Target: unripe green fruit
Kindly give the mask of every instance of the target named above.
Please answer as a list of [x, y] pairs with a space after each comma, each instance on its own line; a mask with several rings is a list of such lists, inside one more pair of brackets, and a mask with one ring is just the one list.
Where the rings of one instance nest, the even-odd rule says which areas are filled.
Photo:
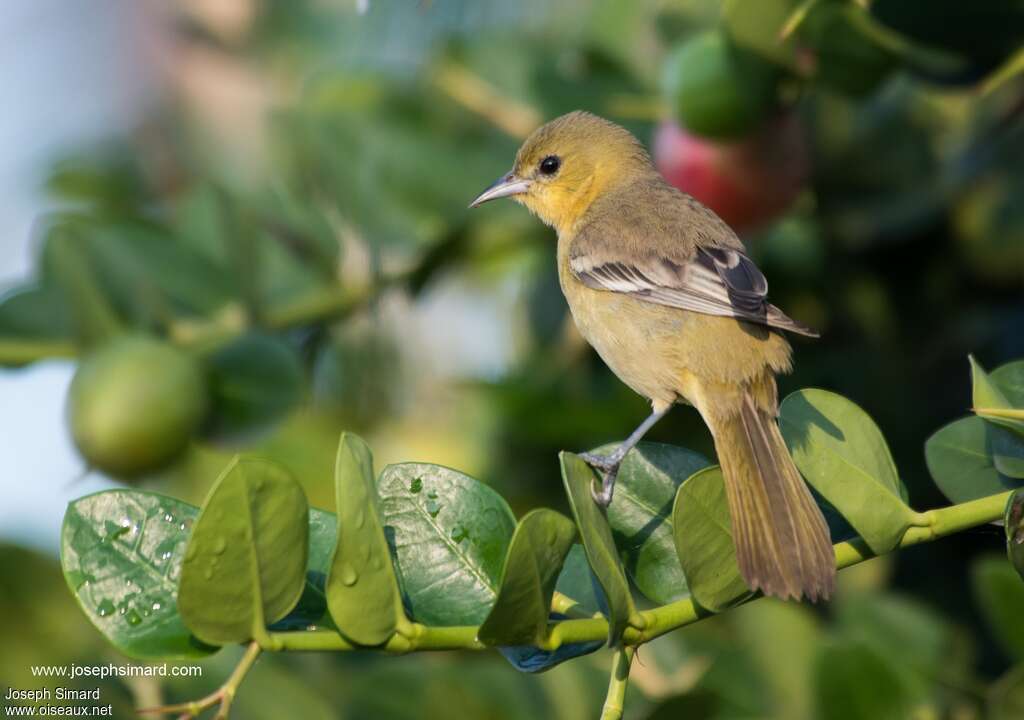
[[147, 337], [125, 337], [112, 342], [84, 360], [75, 374], [69, 391], [68, 414], [71, 431], [77, 448], [90, 465], [112, 476], [129, 478], [162, 469], [183, 453], [205, 417], [207, 405], [207, 388], [202, 368], [193, 357], [166, 342]]
[[775, 105], [778, 69], [755, 54], [734, 44], [724, 32], [713, 30], [699, 35], [685, 42], [666, 60], [665, 89], [675, 117], [687, 130], [700, 136], [718, 139], [731, 139], [745, 136], [759, 126]]

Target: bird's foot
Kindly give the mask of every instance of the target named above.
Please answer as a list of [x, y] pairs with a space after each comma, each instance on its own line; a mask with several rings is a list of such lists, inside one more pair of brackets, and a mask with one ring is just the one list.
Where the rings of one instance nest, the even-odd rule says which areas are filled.
[[615, 484], [621, 461], [591, 453], [583, 453], [578, 456], [600, 474], [603, 479], [599, 490], [596, 486], [591, 485], [591, 495], [596, 504], [603, 508], [607, 508], [611, 503]]
[[591, 467], [602, 472], [609, 472], [617, 470], [620, 463], [610, 456], [604, 456], [589, 452], [584, 452], [577, 455]]

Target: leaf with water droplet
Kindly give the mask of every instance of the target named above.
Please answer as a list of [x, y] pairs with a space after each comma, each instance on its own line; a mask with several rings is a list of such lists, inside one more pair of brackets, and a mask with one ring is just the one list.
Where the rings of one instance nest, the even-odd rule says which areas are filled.
[[496, 601], [478, 632], [479, 641], [489, 645], [540, 645], [546, 640], [548, 621], [552, 597], [560, 570], [576, 535], [576, 526], [568, 518], [552, 510], [542, 508], [533, 511], [524, 516], [517, 526], [506, 556]]
[[[269, 461], [237, 457], [224, 471], [213, 486], [193, 527], [189, 545], [198, 551], [190, 553], [182, 565], [178, 604], [183, 619], [196, 635], [207, 642], [222, 644], [245, 641], [265, 635], [267, 625], [285, 617], [298, 601], [304, 589], [308, 549], [308, 505], [302, 487], [283, 469]], [[256, 482], [264, 484], [261, 493], [254, 490]], [[225, 550], [217, 552], [223, 541]]]
[[[506, 551], [515, 527], [515, 520], [507, 504], [495, 491], [470, 476], [442, 466], [418, 463], [404, 463], [383, 468], [377, 483], [381, 510], [401, 589], [411, 616], [415, 621], [438, 626], [477, 625], [485, 619], [495, 600]], [[445, 501], [435, 508], [426, 493], [413, 494], [408, 491], [411, 481], [418, 478]], [[457, 524], [468, 533], [461, 542], [454, 541], [449, 532]]]
[[[144, 659], [197, 658], [212, 653], [216, 648], [204, 645], [193, 637], [180, 618], [175, 601], [177, 571], [185, 554], [187, 535], [178, 524], [170, 525], [162, 521], [163, 513], [170, 512], [179, 518], [193, 518], [198, 511], [195, 507], [155, 493], [117, 488], [78, 499], [69, 504], [64, 520], [61, 539], [61, 563], [67, 583], [86, 616], [117, 648], [129, 656]], [[141, 594], [158, 606], [143, 621], [130, 626], [116, 610], [128, 597]], [[117, 538], [109, 541], [111, 527]]]
[[330, 614], [339, 632], [356, 644], [370, 646], [383, 644], [397, 631], [408, 626], [377, 503], [371, 452], [365, 443], [355, 435], [346, 433], [341, 436], [336, 462], [335, 482], [338, 525], [337, 541], [331, 561], [326, 584], [327, 601]]
[[101, 617], [105, 617], [114, 613], [115, 609], [116, 609], [114, 604], [109, 598], [105, 598], [100, 600], [96, 607], [97, 612]]

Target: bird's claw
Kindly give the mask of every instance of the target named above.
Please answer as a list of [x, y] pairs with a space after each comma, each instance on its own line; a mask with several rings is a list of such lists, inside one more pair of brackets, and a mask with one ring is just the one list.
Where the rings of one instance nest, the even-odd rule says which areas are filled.
[[613, 485], [604, 482], [599, 491], [596, 486], [592, 484], [590, 489], [591, 495], [595, 503], [600, 507], [606, 509], [610, 504], [612, 500]]
[[594, 502], [600, 507], [606, 509], [611, 503], [616, 479], [619, 468], [619, 463], [606, 457], [589, 453], [584, 453], [578, 456], [602, 476], [602, 482], [599, 490], [593, 483], [590, 490]]
[[605, 473], [617, 470], [619, 463], [608, 457], [589, 452], [579, 453], [579, 457], [591, 467]]

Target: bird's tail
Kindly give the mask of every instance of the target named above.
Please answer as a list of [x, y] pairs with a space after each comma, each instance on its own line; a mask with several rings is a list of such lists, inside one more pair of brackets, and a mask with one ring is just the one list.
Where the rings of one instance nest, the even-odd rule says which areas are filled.
[[739, 405], [739, 412], [711, 423], [725, 484], [739, 569], [748, 586], [767, 595], [795, 599], [805, 597], [813, 601], [829, 597], [833, 589], [836, 565], [828, 527], [820, 510], [790, 457], [773, 414], [758, 405], [752, 395], [745, 393]]

